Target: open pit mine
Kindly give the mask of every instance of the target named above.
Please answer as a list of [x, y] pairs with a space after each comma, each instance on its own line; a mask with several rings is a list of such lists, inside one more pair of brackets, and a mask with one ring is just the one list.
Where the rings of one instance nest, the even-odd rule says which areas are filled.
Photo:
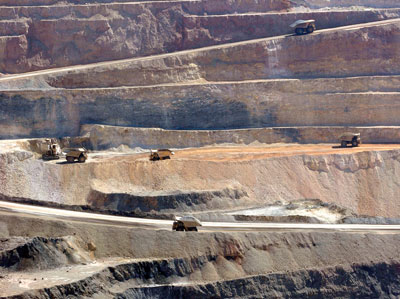
[[[0, 298], [351, 298], [400, 298], [400, 1], [394, 0], [0, 0]], [[310, 24], [316, 25], [296, 31], [290, 24]]]

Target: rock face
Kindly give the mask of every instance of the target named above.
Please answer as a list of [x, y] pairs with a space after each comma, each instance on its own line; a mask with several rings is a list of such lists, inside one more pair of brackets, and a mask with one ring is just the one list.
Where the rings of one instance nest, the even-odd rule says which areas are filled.
[[[4, 91], [0, 93], [0, 138], [46, 137], [79, 136], [82, 124], [98, 124], [140, 127], [157, 127], [166, 129], [195, 130], [236, 129], [270, 127], [326, 126], [400, 126], [398, 96], [400, 80], [398, 76], [368, 76], [355, 78], [304, 80], [266, 80], [231, 83], [217, 83], [109, 89]], [[333, 139], [321, 136], [304, 139], [313, 142], [336, 142], [337, 136]], [[369, 140], [377, 142], [395, 142], [396, 138], [392, 139], [377, 135]], [[124, 136], [121, 128], [117, 136]], [[285, 133], [278, 141], [287, 138]], [[269, 143], [276, 139], [262, 141]], [[182, 147], [177, 143], [172, 147]], [[300, 139], [292, 141], [304, 142]]]
[[[229, 3], [222, 1], [160, 1], [148, 2], [120, 1], [116, 3], [112, 1], [71, 1], [67, 4], [63, 1], [29, 1], [16, 4], [12, 2], [0, 3], [0, 5], [17, 5], [15, 6], [0, 6], [0, 18], [7, 24], [15, 20], [20, 23], [2, 27], [4, 32], [0, 32], [0, 47], [4, 49], [0, 58], [0, 73], [18, 73], [47, 68], [80, 64], [172, 52], [184, 49], [185, 32], [183, 26], [183, 16], [189, 14], [216, 14], [246, 11], [260, 11], [281, 10], [289, 7], [289, 1], [280, 1], [264, 0], [262, 1], [233, 1]], [[201, 42], [194, 47], [202, 47]]]
[[[398, 262], [389, 264], [384, 263], [364, 265], [355, 265], [351, 267], [338, 266], [331, 268], [315, 269], [264, 275], [259, 275], [238, 279], [227, 280], [209, 283], [184, 283], [168, 284], [158, 283], [153, 287], [141, 286], [131, 287], [121, 292], [114, 293], [115, 298], [182, 298], [215, 298], [216, 296], [226, 298], [232, 297], [245, 298], [250, 295], [258, 298], [263, 297], [318, 298], [329, 296], [340, 297], [351, 296], [355, 298], [378, 297], [383, 294], [394, 297], [399, 296], [400, 290], [398, 286], [400, 279], [398, 272], [400, 266]], [[158, 275], [156, 281], [165, 281], [163, 277], [180, 276], [190, 274], [174, 267], [172, 263], [161, 263], [161, 265], [146, 265], [149, 263], [143, 263], [131, 269], [124, 269], [125, 267], [112, 268], [108, 273], [102, 273], [106, 278], [119, 283], [126, 277], [133, 277], [139, 273], [139, 278], [147, 280], [154, 274]], [[83, 286], [86, 280], [71, 284], [54, 287], [45, 290], [29, 291], [17, 297], [20, 298], [39, 298], [48, 295], [58, 299], [71, 293], [89, 296], [98, 295], [98, 289], [92, 280], [89, 287]], [[101, 290], [103, 294], [109, 294], [108, 288]], [[148, 271], [143, 273], [144, 267]], [[182, 264], [179, 260], [176, 264]]]
[[[216, 82], [282, 78], [303, 78], [340, 77], [397, 74], [399, 69], [398, 48], [399, 20], [391, 20], [372, 23], [364, 27], [342, 28], [342, 30], [328, 29], [315, 34], [302, 36], [287, 36], [258, 40], [248, 41], [221, 46], [216, 46], [172, 54], [127, 60], [123, 61], [64, 70], [34, 74], [28, 79], [39, 82], [47, 82], [51, 87], [60, 88], [88, 88], [147, 85], [185, 82], [199, 79]], [[22, 88], [28, 78], [18, 79], [3, 79], [0, 86], [4, 89], [15, 88], [19, 83]]]
[[[398, 18], [400, 10], [396, 9], [383, 9], [381, 10], [351, 10], [303, 12], [299, 13], [286, 13], [282, 12], [278, 13], [258, 13], [254, 14], [250, 13], [233, 15], [187, 16], [183, 17], [183, 27], [184, 37], [182, 43], [184, 49], [198, 48], [200, 44], [205, 46], [209, 46], [217, 44], [229, 43], [252, 39], [283, 35], [284, 34], [293, 34], [295, 30], [287, 25], [301, 19], [315, 19], [318, 30], [323, 29], [349, 25], [365, 23], [387, 19]], [[219, 24], [224, 24], [224, 26], [219, 26]]]
[[0, 248], [0, 267], [21, 271], [38, 270], [45, 270], [62, 266], [90, 261], [89, 254], [79, 247], [78, 243], [73, 237], [55, 238], [50, 238], [36, 237], [31, 239], [15, 238], [8, 238], [0, 239], [1, 245], [10, 243], [15, 245], [5, 249]]
[[137, 147], [149, 149], [160, 148], [183, 148], [208, 146], [225, 143], [247, 145], [256, 142], [267, 144], [278, 143], [301, 143], [305, 144], [316, 143], [338, 143], [338, 136], [348, 131], [361, 133], [363, 143], [400, 143], [400, 127], [299, 127], [287, 127], [271, 128], [228, 130], [171, 130], [119, 127], [96, 125], [85, 125], [82, 129], [82, 133], [85, 137], [76, 139], [77, 142], [83, 142], [86, 147], [96, 150], [103, 150], [111, 148], [116, 148], [123, 145], [133, 148]]
[[[36, 137], [53, 136], [58, 137], [79, 135], [81, 125], [96, 124], [141, 127], [157, 127], [165, 129], [206, 129], [210, 130], [270, 127], [327, 126], [399, 126], [398, 75], [399, 67], [398, 50], [399, 20], [395, 19], [354, 27], [322, 30], [311, 35], [299, 36], [287, 36], [248, 41], [181, 52], [78, 67], [71, 69], [58, 69], [48, 72], [41, 72], [21, 77], [0, 77], [0, 138]], [[51, 35], [47, 29], [72, 30], [69, 26], [77, 25], [68, 17], [79, 9], [79, 14], [87, 14], [93, 19], [84, 26], [97, 33], [97, 26], [106, 28], [102, 18], [93, 16], [109, 13], [109, 5], [79, 6], [64, 6], [0, 8], [20, 16], [34, 12], [40, 15], [47, 12], [51, 17], [43, 21], [44, 29], [36, 22], [28, 29], [18, 22], [8, 26], [21, 31], [26, 30], [47, 36]], [[110, 4], [117, 9], [148, 11], [161, 14], [173, 4], [167, 2], [150, 2], [152, 3]], [[355, 21], [395, 17], [399, 9], [391, 10], [350, 12]], [[334, 22], [347, 22], [347, 13], [339, 11], [330, 13], [320, 13], [320, 19], [327, 27], [334, 26]], [[199, 2], [174, 2], [181, 11], [189, 11], [200, 14]], [[58, 39], [50, 39], [55, 44], [42, 47], [59, 53], [58, 47], [69, 38], [67, 34], [60, 34]], [[87, 42], [95, 49], [103, 49], [101, 55], [108, 55], [107, 47], [97, 46], [83, 34], [82, 42]], [[224, 42], [217, 34], [229, 35], [218, 31], [215, 36], [211, 34], [212, 43]], [[52, 55], [48, 57], [73, 59], [74, 55]], [[202, 2], [204, 9], [218, 10], [208, 2]], [[222, 19], [226, 16], [214, 16], [209, 18], [197, 17], [195, 19]], [[143, 43], [153, 49], [158, 49], [155, 44], [150, 41]], [[267, 18], [279, 18], [278, 14], [261, 14]], [[173, 14], [161, 20], [177, 20], [177, 16]], [[268, 2], [265, 9], [279, 9]], [[61, 20], [69, 24], [54, 25]], [[272, 21], [279, 29], [284, 25]], [[160, 23], [158, 29], [169, 27]], [[74, 35], [73, 39], [78, 42], [80, 36]], [[287, 13], [285, 17], [300, 17]], [[168, 39], [172, 34], [161, 35]], [[9, 53], [19, 53], [16, 48]], [[325, 141], [315, 137], [311, 140]], [[247, 38], [255, 37], [246, 33]], [[106, 58], [98, 56], [99, 61]], [[85, 55], [76, 55], [81, 59]], [[231, 37], [235, 40], [244, 38]]]
[[[269, 0], [257, 1], [154, 1], [146, 2], [120, 1], [116, 4], [112, 1], [44, 1], [23, 2], [3, 1], [0, 5], [0, 22], [3, 26], [0, 32], [0, 47], [3, 51], [0, 57], [0, 73], [17, 73], [57, 67], [166, 53], [202, 47], [217, 44], [285, 34], [292, 32], [288, 25], [297, 19], [314, 18], [318, 20], [317, 26], [322, 29], [399, 17], [399, 10], [364, 10], [336, 11], [282, 14], [273, 12], [285, 11], [299, 6], [316, 7], [316, 3], [296, 3], [284, 0], [276, 1]], [[399, 7], [392, 3], [378, 5], [374, 7]], [[331, 6], [332, 2], [319, 5]]]
[[185, 212], [202, 211], [216, 209], [226, 209], [240, 205], [251, 203], [245, 191], [232, 188], [227, 188], [220, 190], [185, 192], [170, 192], [166, 193], [158, 192], [151, 192], [147, 193], [143, 192], [137, 194], [121, 193], [104, 193], [94, 190], [88, 195], [87, 204], [91, 208], [103, 210], [107, 212], [125, 212], [129, 213], [133, 211], [144, 212], [167, 212], [174, 213]]
[[[124, 227], [102, 227], [96, 224], [62, 223], [53, 220], [53, 234], [77, 232], [79, 238], [90, 237], [97, 245], [96, 253], [98, 257], [119, 255], [124, 254], [127, 258], [116, 265], [106, 266], [94, 273], [82, 268], [81, 272], [88, 271], [86, 277], [65, 282], [61, 285], [51, 284], [32, 290], [23, 289], [13, 295], [22, 298], [39, 298], [45, 295], [60, 298], [73, 294], [79, 297], [98, 295], [111, 296], [122, 298], [141, 298], [145, 297], [166, 298], [186, 297], [201, 298], [218, 295], [222, 297], [251, 295], [257, 297], [277, 296], [282, 297], [298, 297], [345, 296], [349, 294], [362, 297], [377, 297], [388, 294], [398, 297], [399, 238], [396, 234], [318, 233], [268, 232], [246, 233], [179, 233], [167, 231], [140, 230]], [[24, 229], [30, 234], [44, 233], [42, 220], [22, 217], [19, 221], [19, 228], [10, 224], [7, 228], [13, 235]], [[66, 276], [65, 270], [61, 269], [56, 273], [59, 279]], [[10, 223], [9, 216], [5, 216], [0, 222]]]
[[302, 6], [314, 8], [338, 7], [348, 7], [352, 6], [367, 7], [377, 8], [392, 7], [399, 7], [400, 5], [396, 0], [380, 0], [378, 1], [370, 0], [317, 0], [294, 0], [291, 2]]
[[204, 284], [180, 286], [182, 285], [166, 285], [153, 287], [149, 288], [145, 287], [137, 287], [128, 289], [123, 292], [118, 294], [116, 298], [141, 298], [145, 297], [160, 298], [212, 298], [216, 296], [223, 298], [235, 297], [242, 298], [253, 296], [258, 298], [265, 297], [269, 298], [276, 297], [305, 298], [340, 297], [345, 297], [350, 296], [355, 298], [378, 297], [384, 294], [390, 296], [399, 296], [400, 292], [398, 285], [400, 278], [398, 274], [398, 270], [400, 264], [389, 264], [384, 263], [375, 265], [360, 265], [349, 267], [338, 267], [320, 270], [313, 270], [255, 276], [241, 279], [230, 280]]

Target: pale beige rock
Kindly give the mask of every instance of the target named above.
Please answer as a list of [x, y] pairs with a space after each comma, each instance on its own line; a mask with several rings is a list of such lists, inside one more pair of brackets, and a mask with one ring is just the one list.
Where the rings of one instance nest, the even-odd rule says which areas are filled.
[[[1, 155], [2, 167], [0, 193], [7, 197], [21, 198], [70, 205], [85, 205], [91, 203], [96, 206], [95, 198], [88, 198], [94, 190], [107, 193], [141, 195], [152, 194], [178, 194], [186, 191], [199, 192], [206, 190], [222, 190], [226, 188], [241, 188], [247, 195], [246, 200], [228, 202], [226, 208], [266, 205], [279, 200], [286, 201], [309, 198], [316, 198], [347, 208], [356, 213], [374, 216], [396, 217], [400, 214], [397, 193], [397, 173], [400, 169], [400, 162], [398, 146], [368, 146], [357, 149], [334, 149], [330, 146], [315, 145], [306, 147], [304, 152], [301, 147], [275, 147], [209, 148], [177, 151], [173, 159], [156, 163], [149, 161], [148, 154], [135, 154], [118, 156], [114, 154], [91, 158], [84, 164], [69, 164], [45, 163], [41, 160], [31, 157], [20, 160], [12, 158], [17, 154], [11, 153]], [[218, 205], [211, 205], [206, 208], [211, 210]]]

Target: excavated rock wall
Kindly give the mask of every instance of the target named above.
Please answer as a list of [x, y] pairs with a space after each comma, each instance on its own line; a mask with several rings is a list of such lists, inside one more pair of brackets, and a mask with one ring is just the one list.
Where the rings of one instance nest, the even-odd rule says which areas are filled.
[[4, 215], [0, 221], [12, 235], [33, 235], [53, 236], [76, 233], [78, 237], [96, 245], [97, 249], [95, 253], [97, 257], [123, 256], [135, 258], [137, 260], [106, 268], [99, 273], [89, 274], [87, 278], [44, 289], [32, 290], [22, 295], [18, 298], [33, 298], [48, 294], [58, 298], [73, 293], [78, 296], [89, 296], [95, 293], [122, 297], [150, 295], [165, 297], [182, 294], [205, 297], [214, 292], [224, 297], [247, 293], [259, 297], [276, 294], [280, 296], [345, 295], [349, 293], [362, 296], [398, 295], [398, 262], [400, 258], [398, 248], [400, 240], [398, 234], [366, 234], [315, 232], [290, 233], [286, 232], [226, 233], [178, 233], [164, 230], [158, 231], [141, 230], [124, 227], [103, 226], [100, 230], [98, 224], [86, 224], [28, 217], [19, 217]]
[[[204, 0], [202, 1], [193, 1], [192, 5], [197, 4], [208, 9], [204, 12], [221, 13], [226, 13], [227, 11], [234, 12], [253, 11], [274, 10], [278, 10], [286, 9], [293, 6], [295, 3], [288, 0], [262, 0], [258, 1], [250, 0], [242, 1], [234, 0], [229, 2], [222, 0]], [[91, 6], [104, 4], [125, 3], [143, 2], [142, 0], [117, 0], [119, 1], [111, 0], [18, 0], [17, 4], [14, 0], [0, 0], [0, 6], [10, 6], [14, 7], [23, 6], [34, 6], [53, 5], [57, 6], [76, 5], [91, 5]], [[170, 2], [169, 0], [148, 0], [144, 2]], [[183, 4], [185, 0], [180, 0]]]
[[[101, 3], [113, 1], [74, 1], [73, 3], [82, 5], [69, 5], [61, 3], [51, 6], [33, 6], [54, 4], [49, 1], [38, 1], [25, 6], [0, 6], [0, 23], [5, 23], [0, 34], [0, 49], [2, 49], [0, 59], [0, 73], [17, 73], [49, 68], [118, 59], [172, 52], [184, 49], [185, 33], [183, 27], [183, 16], [187, 14], [207, 14], [230, 13], [239, 11], [258, 11], [262, 12], [285, 9], [289, 7], [289, 1], [280, 1], [264, 0], [262, 1], [234, 1], [230, 2], [222, 1], [154, 1], [137, 3], [125, 1], [117, 3]], [[200, 41], [193, 47], [200, 47], [204, 45]], [[3, 5], [12, 4], [6, 1]], [[28, 4], [23, 2], [18, 5]]]
[[286, 297], [297, 298], [348, 297], [356, 298], [393, 297], [399, 296], [400, 290], [398, 285], [400, 280], [399, 271], [400, 266], [398, 262], [388, 264], [384, 263], [360, 265], [354, 264], [350, 267], [339, 266], [330, 268], [305, 270], [265, 275], [260, 275], [239, 279], [188, 285], [160, 285], [153, 287], [142, 286], [130, 288], [116, 295], [118, 299], [127, 298], [141, 298], [145, 297], [160, 298], [212, 298], [216, 296], [222, 298], [246, 298], [252, 296], [259, 298], [281, 298]]
[[[103, 150], [112, 148], [116, 148], [123, 145], [133, 148], [137, 147], [150, 149], [159, 148], [178, 148], [199, 147], [226, 143], [233, 144], [249, 144], [256, 142], [267, 144], [276, 143], [302, 143], [306, 144], [315, 143], [338, 143], [338, 137], [345, 132], [360, 132], [361, 134], [363, 143], [400, 143], [400, 127], [290, 127], [230, 130], [165, 130], [153, 128], [146, 129], [142, 128], [115, 127], [98, 125], [85, 125], [82, 129], [83, 139], [77, 137], [76, 142], [79, 144], [83, 142], [85, 146], [95, 150]], [[72, 138], [71, 142], [75, 142], [75, 138]]]
[[167, 52], [175, 50], [182, 38], [180, 20], [183, 13], [183, 5], [178, 2], [156, 2], [130, 5], [124, 4], [67, 6], [7, 7], [0, 7], [0, 17], [10, 19], [21, 19], [25, 21], [26, 31], [19, 34], [13, 30], [7, 34], [13, 37], [0, 38], [0, 47], [4, 49], [0, 58], [0, 71], [4, 73], [17, 73], [53, 67], [80, 64]]
[[[31, 3], [27, 6], [0, 6], [0, 22], [3, 26], [0, 32], [0, 73], [17, 73], [57, 67], [166, 53], [202, 47], [217, 44], [285, 34], [293, 32], [288, 25], [297, 19], [312, 18], [317, 19], [317, 28], [328, 28], [400, 17], [397, 9], [369, 11], [361, 10], [278, 14], [269, 12], [293, 9], [296, 5], [285, 0], [279, 1], [266, 0], [260, 1], [164, 1], [107, 3], [112, 1], [74, 1], [75, 5], [42, 1]], [[208, 17], [213, 15], [224, 15], [219, 17]], [[6, 2], [2, 5], [9, 5], [12, 3]], [[28, 4], [23, 2], [17, 5]]]
[[[288, 26], [297, 20], [301, 19], [305, 20], [312, 19], [316, 20], [316, 24], [317, 30], [370, 22], [378, 21], [386, 19], [398, 18], [400, 15], [399, 9], [384, 9], [380, 10], [350, 10], [303, 12], [271, 13], [244, 14], [215, 16], [184, 16], [183, 21], [184, 38], [182, 49], [198, 48], [200, 44], [206, 46], [274, 36], [286, 34], [294, 34], [294, 29]], [[219, 25], [224, 23], [224, 27]]]
[[[151, 59], [140, 58], [126, 61], [56, 72], [48, 74], [32, 76], [29, 80], [46, 80], [50, 86], [62, 88], [109, 87], [132, 85], [147, 85], [185, 82], [201, 78], [210, 81], [237, 81], [276, 78], [304, 78], [337, 77], [398, 74], [400, 68], [399, 61], [400, 21], [396, 20], [373, 23], [366, 27], [344, 30], [328, 29], [317, 34], [298, 36], [289, 36], [235, 43], [222, 46], [216, 46], [180, 53], [155, 56]], [[14, 84], [24, 84], [25, 77], [21, 83], [17, 80], [2, 80], [1, 88], [6, 89], [13, 88]]]
[[[396, 261], [388, 263], [384, 263], [342, 266], [276, 273], [264, 275], [256, 275], [239, 279], [222, 280], [209, 283], [189, 282], [181, 283], [165, 283], [172, 278], [183, 280], [185, 276], [191, 274], [180, 260], [176, 260], [175, 263], [143, 263], [136, 266], [124, 266], [103, 270], [100, 275], [72, 283], [49, 288], [29, 291], [22, 294], [3, 298], [40, 298], [46, 296], [50, 296], [54, 298], [62, 298], [72, 293], [79, 296], [112, 295], [117, 299], [130, 298], [216, 298], [246, 297], [250, 295], [257, 298], [266, 297], [314, 298], [329, 297], [345, 297], [350, 296], [356, 298], [395, 297], [400, 295], [399, 284], [400, 280], [399, 271], [400, 263]], [[131, 277], [140, 280], [142, 285], [127, 287], [119, 292], [110, 288], [110, 282], [121, 284], [127, 281]]]
[[292, 4], [312, 8], [316, 8], [339, 7], [347, 7], [358, 6], [363, 7], [382, 8], [399, 7], [400, 3], [395, 0], [291, 0]]
[[17, 243], [18, 245], [4, 250], [0, 250], [0, 266], [11, 270], [22, 271], [51, 269], [70, 264], [76, 264], [90, 261], [89, 252], [85, 252], [79, 245], [80, 245], [74, 237], [68, 236], [70, 237], [56, 238], [51, 238], [35, 237], [31, 239], [23, 240], [14, 240], [17, 238], [6, 238], [0, 239], [0, 243]]
[[[366, 77], [334, 79], [265, 81], [258, 81], [242, 83], [199, 84], [167, 86], [111, 89], [4, 91], [0, 93], [0, 138], [79, 136], [81, 125], [90, 124], [142, 127], [156, 127], [167, 129], [202, 130], [297, 126], [393, 126], [400, 125], [398, 96], [400, 79], [397, 75], [385, 77]], [[303, 140], [300, 136], [296, 138], [289, 138], [298, 131], [294, 129], [283, 134], [260, 141], [268, 143], [289, 140], [296, 142], [332, 142], [333, 138], [321, 135], [311, 136]], [[176, 147], [201, 143], [183, 133], [171, 146]], [[368, 141], [379, 142], [397, 142], [396, 131], [391, 139], [390, 135], [378, 137], [374, 136]], [[135, 143], [146, 148], [149, 142], [139, 140], [125, 142], [129, 144]], [[109, 140], [127, 137], [121, 128], [116, 136]], [[251, 140], [258, 138], [241, 136], [240, 139]], [[222, 137], [214, 140], [233, 142]], [[212, 135], [227, 135], [223, 132], [217, 132]], [[267, 132], [285, 132], [276, 130], [263, 130]], [[198, 137], [207, 133], [195, 132]], [[169, 137], [162, 137], [165, 144]], [[125, 132], [133, 132], [130, 128]], [[139, 136], [139, 128], [135, 134]]]
[[247, 193], [243, 190], [231, 188], [227, 188], [222, 190], [218, 190], [190, 192], [178, 191], [171, 193], [161, 193], [150, 192], [142, 194], [116, 193], [105, 193], [94, 190], [89, 193], [87, 200], [87, 205], [92, 208], [106, 211], [107, 212], [131, 212], [138, 211], [139, 213], [148, 212], [156, 212], [171, 213], [201, 211], [217, 209], [223, 209], [252, 203], [247, 197]]

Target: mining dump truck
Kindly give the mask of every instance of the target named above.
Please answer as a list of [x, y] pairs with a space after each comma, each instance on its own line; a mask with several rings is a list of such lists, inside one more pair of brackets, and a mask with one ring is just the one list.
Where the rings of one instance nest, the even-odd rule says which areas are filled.
[[61, 154], [61, 149], [56, 139], [45, 139], [44, 142], [39, 145], [40, 149], [42, 153], [42, 159], [45, 160], [52, 160], [59, 159]]
[[197, 227], [200, 226], [202, 226], [201, 222], [196, 218], [192, 216], [184, 216], [182, 217], [175, 217], [175, 221], [173, 223], [172, 230], [179, 231], [198, 231]]
[[174, 152], [168, 149], [160, 149], [156, 150], [150, 150], [150, 160], [153, 161], [169, 159], [171, 158], [171, 155], [174, 155]]
[[314, 32], [316, 30], [315, 21], [315, 20], [310, 19], [312, 20], [298, 20], [290, 25], [290, 27], [295, 28], [295, 33], [298, 35], [300, 35]]
[[360, 133], [354, 133], [349, 132], [342, 134], [339, 138], [339, 140], [342, 148], [343, 147], [347, 147], [348, 144], [351, 144], [352, 147], [356, 147], [360, 145], [361, 143]]
[[76, 160], [81, 163], [84, 163], [88, 157], [87, 150], [84, 148], [71, 148], [65, 150], [66, 154], [66, 159], [68, 163], [71, 163], [75, 161]]

